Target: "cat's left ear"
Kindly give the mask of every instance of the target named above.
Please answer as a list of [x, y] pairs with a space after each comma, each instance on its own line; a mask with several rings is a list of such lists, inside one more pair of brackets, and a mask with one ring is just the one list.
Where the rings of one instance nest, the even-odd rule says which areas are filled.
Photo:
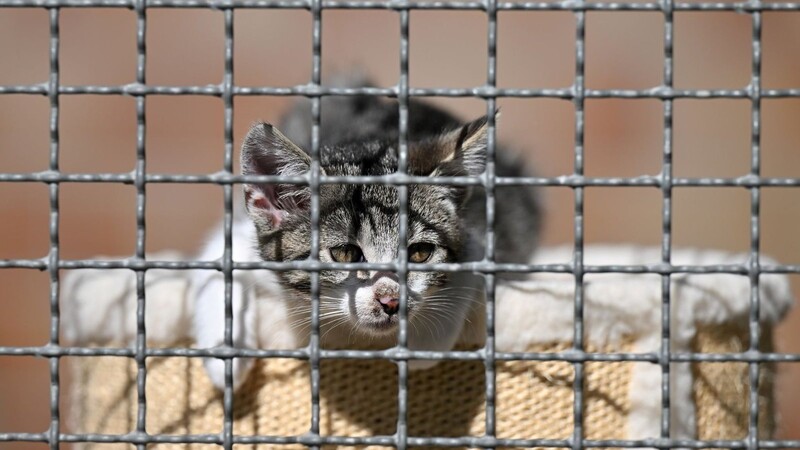
[[456, 129], [443, 134], [436, 140], [434, 149], [428, 149], [426, 157], [431, 159], [425, 162], [432, 170], [428, 173], [432, 176], [478, 176], [484, 172], [486, 164], [488, 140], [488, 116], [483, 116]]

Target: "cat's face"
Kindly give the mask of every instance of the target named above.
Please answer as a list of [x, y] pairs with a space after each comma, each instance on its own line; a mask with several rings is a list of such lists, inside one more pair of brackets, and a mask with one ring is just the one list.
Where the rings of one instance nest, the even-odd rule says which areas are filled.
[[[327, 185], [320, 185], [319, 258], [322, 262], [358, 263], [391, 263], [397, 261], [399, 240], [399, 208], [397, 187], [384, 185]], [[373, 335], [386, 335], [397, 332], [400, 284], [394, 272], [329, 270], [320, 272], [319, 281], [322, 317]], [[259, 253], [266, 260], [295, 261], [309, 258], [311, 233], [309, 187], [296, 185], [244, 185], [248, 211], [257, 228]], [[408, 261], [414, 263], [442, 263], [458, 261], [463, 251], [465, 227], [460, 217], [460, 209], [468, 193], [465, 187], [412, 185], [408, 187], [407, 252]], [[436, 138], [409, 144], [409, 172], [415, 175], [432, 176], [477, 175], [482, 173], [485, 163], [485, 120], [480, 120]], [[243, 174], [298, 175], [308, 172], [310, 163], [309, 157], [269, 124], [258, 124], [251, 129], [243, 147]], [[368, 142], [320, 149], [322, 173], [332, 176], [390, 175], [397, 170], [396, 142]], [[442, 314], [442, 305], [448, 304], [448, 273], [432, 271], [410, 271], [407, 276], [409, 320], [413, 323], [418, 315]], [[311, 274], [301, 271], [281, 272], [281, 279], [286, 291], [301, 299], [310, 298]]]

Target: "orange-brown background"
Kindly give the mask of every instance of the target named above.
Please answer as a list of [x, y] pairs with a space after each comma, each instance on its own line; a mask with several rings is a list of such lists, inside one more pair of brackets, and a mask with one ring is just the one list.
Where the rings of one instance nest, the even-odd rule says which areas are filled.
[[[663, 82], [663, 17], [660, 13], [590, 12], [586, 21], [586, 87], [647, 89]], [[586, 174], [593, 176], [629, 176], [660, 173], [662, 145], [662, 108], [658, 100], [589, 99], [586, 103]], [[734, 177], [750, 171], [750, 104], [748, 100], [679, 100], [675, 102], [674, 175]], [[147, 171], [158, 173], [208, 173], [222, 169], [223, 107], [220, 98], [153, 96], [147, 99]], [[568, 12], [500, 12], [499, 17], [498, 83], [503, 87], [534, 88], [570, 86], [574, 75], [574, 16]], [[681, 88], [742, 88], [750, 82], [751, 20], [745, 13], [675, 13], [675, 86]], [[287, 86], [305, 83], [310, 79], [311, 17], [307, 11], [247, 10], [235, 12], [235, 81], [238, 85]], [[483, 84], [486, 74], [486, 16], [479, 12], [414, 11], [411, 15], [411, 84], [415, 87], [465, 87]], [[223, 19], [220, 11], [150, 9], [148, 13], [147, 81], [157, 85], [200, 85], [220, 83], [223, 69]], [[135, 100], [128, 96], [61, 96], [61, 169], [65, 172], [130, 172], [135, 162]], [[131, 83], [135, 78], [135, 13], [127, 10], [65, 8], [61, 14], [61, 82], [67, 85]], [[61, 256], [67, 258], [133, 254], [135, 230], [135, 189], [128, 185], [72, 183], [61, 186]], [[372, 74], [381, 86], [392, 86], [398, 79], [399, 18], [394, 11], [337, 11], [323, 13], [323, 67], [328, 72], [357, 66]], [[572, 173], [574, 109], [569, 101], [545, 99], [500, 99], [503, 115], [499, 124], [500, 140], [525, 151], [544, 176]], [[749, 249], [749, 193], [741, 188], [683, 188], [674, 190], [674, 245], [718, 248], [740, 252]], [[147, 187], [147, 251], [174, 248], [190, 252], [219, 218], [222, 201], [220, 186], [153, 185]], [[586, 242], [660, 244], [661, 193], [655, 188], [589, 188], [586, 195]], [[48, 102], [46, 96], [0, 96], [0, 172], [44, 171], [48, 163]], [[45, 83], [48, 71], [48, 14], [42, 9], [0, 9], [0, 85]], [[0, 345], [43, 345], [48, 337], [48, 274], [27, 270], [0, 270]], [[0, 183], [0, 258], [41, 258], [48, 252], [48, 198], [45, 184]], [[48, 368], [45, 359], [0, 357], [0, 431], [42, 432], [48, 425]], [[767, 99], [763, 100], [763, 176], [800, 177], [800, 99]], [[764, 13], [763, 18], [763, 86], [769, 88], [800, 87], [800, 13]], [[782, 262], [800, 264], [800, 189], [762, 189], [762, 250]], [[778, 400], [783, 423], [779, 437], [800, 439], [799, 386], [800, 366], [781, 365]], [[548, 211], [544, 241], [549, 244], [568, 243], [572, 240], [572, 193], [568, 188], [546, 188]], [[235, 99], [235, 138], [238, 145], [249, 124], [256, 119], [276, 120], [291, 98], [248, 97]], [[800, 352], [800, 310], [795, 310], [778, 330], [778, 350]], [[475, 99], [436, 99], [465, 118], [484, 114], [485, 103]], [[40, 448], [44, 445], [0, 444], [4, 448]], [[800, 292], [800, 279], [794, 278], [795, 293]]]

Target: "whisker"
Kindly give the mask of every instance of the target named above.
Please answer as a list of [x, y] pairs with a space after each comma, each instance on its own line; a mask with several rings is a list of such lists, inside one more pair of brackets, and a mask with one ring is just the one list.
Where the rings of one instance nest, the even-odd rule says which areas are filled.
[[483, 292], [484, 290], [485, 289], [476, 288], [468, 286], [447, 286], [437, 289], [437, 292], [445, 292], [455, 290], [468, 290], [476, 292]]
[[340, 318], [333, 322], [332, 323], [328, 329], [324, 332], [320, 338], [321, 340], [325, 338], [328, 334], [332, 332], [332, 331], [348, 321], [348, 318], [349, 317], [345, 316]]
[[485, 302], [481, 299], [478, 299], [473, 297], [451, 296], [433, 296], [427, 297], [423, 300], [423, 303], [433, 304], [440, 303], [446, 301], [456, 301], [470, 303], [478, 305], [481, 305]]
[[[437, 330], [443, 330], [445, 327], [443, 323], [439, 318], [441, 313], [438, 311], [431, 310], [429, 314], [421, 314], [421, 316], [431, 323]], [[436, 322], [436, 324], [433, 323], [434, 319]], [[435, 326], [438, 325], [438, 327]]]

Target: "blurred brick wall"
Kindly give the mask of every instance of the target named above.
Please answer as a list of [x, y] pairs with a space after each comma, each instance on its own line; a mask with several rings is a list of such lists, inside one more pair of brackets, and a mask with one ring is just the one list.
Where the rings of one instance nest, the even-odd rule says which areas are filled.
[[[586, 174], [592, 176], [628, 176], [660, 173], [662, 144], [662, 108], [657, 100], [590, 99], [586, 101]], [[659, 13], [587, 13], [586, 84], [588, 88], [645, 88], [659, 85], [663, 75], [663, 16]], [[675, 176], [737, 176], [749, 172], [750, 103], [746, 100], [679, 100], [675, 101], [674, 170]], [[147, 98], [147, 171], [162, 173], [207, 173], [222, 169], [223, 108], [221, 99], [165, 96]], [[572, 83], [574, 67], [574, 16], [568, 12], [503, 12], [499, 13], [498, 85], [521, 88], [566, 87]], [[417, 87], [463, 87], [483, 84], [486, 70], [486, 17], [480, 12], [414, 11], [411, 15], [411, 85]], [[742, 88], [750, 82], [750, 21], [744, 13], [675, 13], [675, 86], [679, 88]], [[242, 85], [290, 86], [310, 80], [311, 19], [308, 11], [236, 11], [235, 16], [235, 83]], [[153, 85], [218, 84], [223, 76], [223, 24], [221, 11], [148, 10], [147, 81]], [[61, 96], [61, 169], [66, 172], [129, 172], [135, 160], [134, 98], [105, 96]], [[135, 13], [126, 10], [67, 8], [61, 12], [61, 82], [68, 85], [129, 83], [135, 79]], [[118, 185], [63, 184], [61, 188], [61, 246], [63, 259], [134, 253], [135, 188]], [[385, 87], [395, 84], [399, 73], [399, 20], [391, 11], [328, 11], [323, 13], [323, 64], [325, 72], [361, 67]], [[569, 101], [545, 99], [500, 99], [499, 139], [527, 154], [544, 176], [572, 173], [574, 108]], [[674, 194], [674, 245], [717, 248], [740, 252], [749, 249], [749, 195], [745, 189], [675, 189]], [[220, 186], [148, 185], [147, 251], [175, 248], [190, 253], [219, 218], [223, 198]], [[654, 188], [590, 189], [586, 191], [586, 243], [613, 242], [659, 245], [661, 194]], [[48, 100], [44, 97], [0, 95], [0, 172], [26, 172], [46, 169], [48, 159]], [[49, 327], [47, 273], [4, 269], [0, 273], [0, 345], [40, 345], [46, 342]], [[0, 9], [0, 85], [46, 82], [48, 71], [48, 18], [45, 10]], [[0, 258], [38, 258], [48, 250], [48, 205], [46, 185], [0, 183]], [[48, 369], [44, 359], [0, 357], [0, 431], [44, 431], [48, 425]], [[763, 100], [763, 176], [800, 176], [800, 100]], [[763, 18], [763, 87], [768, 88], [800, 87], [800, 13], [764, 13]], [[762, 250], [782, 262], [800, 264], [800, 189], [763, 189]], [[546, 244], [570, 243], [572, 239], [572, 192], [568, 189], [547, 188]], [[800, 387], [790, 381], [800, 376], [799, 366], [784, 365], [779, 383], [783, 438], [800, 438]], [[236, 98], [234, 134], [238, 144], [250, 123], [256, 119], [276, 120], [291, 98]], [[796, 309], [778, 331], [778, 350], [800, 352], [800, 312]], [[436, 99], [466, 119], [485, 113], [485, 103], [474, 99]], [[40, 445], [0, 444], [2, 448], [44, 448]], [[800, 280], [794, 279], [795, 292], [800, 291]]]

